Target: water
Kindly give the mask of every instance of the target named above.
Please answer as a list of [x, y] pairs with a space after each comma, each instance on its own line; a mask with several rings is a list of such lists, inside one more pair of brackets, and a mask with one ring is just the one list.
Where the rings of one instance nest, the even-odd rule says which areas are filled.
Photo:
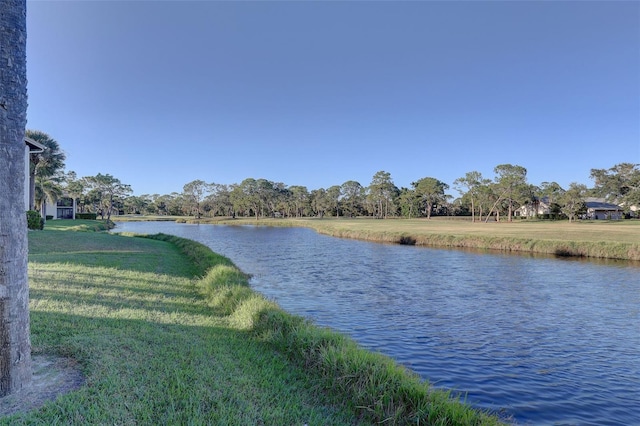
[[379, 244], [328, 237], [307, 229], [236, 226], [190, 225], [164, 222], [120, 223], [115, 232], [168, 233], [199, 241], [231, 259], [242, 270], [253, 275], [251, 286], [273, 300], [286, 310], [348, 334], [365, 347], [385, 353], [410, 368], [435, 385], [457, 391], [472, 405], [513, 417], [519, 424], [594, 425], [640, 425], [640, 267], [625, 262], [592, 262], [569, 259], [540, 258]]

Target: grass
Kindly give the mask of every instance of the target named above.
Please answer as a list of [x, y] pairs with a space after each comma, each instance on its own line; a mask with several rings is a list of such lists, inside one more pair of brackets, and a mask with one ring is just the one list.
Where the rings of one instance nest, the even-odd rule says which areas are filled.
[[399, 219], [378, 220], [367, 218], [350, 219], [346, 218], [326, 218], [324, 219], [265, 219], [257, 221], [249, 219], [238, 219], [222, 221], [216, 218], [215, 223], [252, 224], [280, 226], [302, 226], [311, 228], [321, 233], [337, 237], [359, 239], [380, 242], [442, 247], [483, 249], [566, 256], [572, 256], [640, 261], [640, 220], [608, 221], [582, 221], [571, 223], [567, 221], [539, 221], [527, 220], [510, 222], [490, 223], [455, 220]]
[[97, 224], [78, 221], [50, 221], [44, 231], [29, 232], [29, 275], [30, 281], [32, 341], [34, 354], [56, 354], [76, 360], [86, 377], [87, 385], [32, 412], [0, 418], [0, 424], [217, 424], [286, 425], [417, 424], [498, 424], [498, 420], [458, 402], [442, 391], [436, 391], [386, 357], [363, 350], [348, 338], [286, 313], [248, 287], [247, 277], [227, 260], [197, 243], [164, 235], [142, 238], [83, 231]]

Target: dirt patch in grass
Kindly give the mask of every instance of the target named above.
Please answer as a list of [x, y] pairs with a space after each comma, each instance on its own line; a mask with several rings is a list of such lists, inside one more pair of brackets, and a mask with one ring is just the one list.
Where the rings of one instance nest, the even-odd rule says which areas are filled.
[[32, 357], [33, 373], [32, 386], [0, 399], [0, 416], [5, 416], [17, 413], [27, 412], [43, 406], [46, 402], [55, 400], [59, 396], [78, 389], [86, 382], [76, 362], [72, 359], [47, 355], [36, 355]]

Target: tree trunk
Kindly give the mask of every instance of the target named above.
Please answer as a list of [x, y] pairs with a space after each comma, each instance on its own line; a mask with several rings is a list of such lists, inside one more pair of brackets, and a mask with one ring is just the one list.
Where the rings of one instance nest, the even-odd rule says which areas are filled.
[[[111, 214], [113, 207], [113, 196], [111, 193], [109, 201], [109, 207], [107, 213], [107, 222], [111, 221], [110, 220]], [[104, 219], [104, 214], [103, 217]]]
[[472, 223], [475, 223], [475, 210], [473, 198], [471, 198], [471, 202], [472, 216]]
[[46, 205], [47, 207], [47, 202], [46, 197], [45, 199], [42, 203], [42, 206], [41, 211], [42, 209], [41, 216], [44, 220], [45, 218], [45, 223], [46, 221], [47, 212]]
[[0, 0], [0, 85], [0, 165], [0, 249], [0, 398], [30, 385], [32, 376], [28, 300], [27, 257], [27, 230], [24, 206], [25, 186], [25, 133], [27, 104], [26, 81], [26, 0]]

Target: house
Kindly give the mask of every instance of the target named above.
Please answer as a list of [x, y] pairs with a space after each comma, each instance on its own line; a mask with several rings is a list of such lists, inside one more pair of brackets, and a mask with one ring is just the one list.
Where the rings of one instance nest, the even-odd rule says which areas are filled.
[[30, 166], [30, 155], [35, 153], [39, 153], [43, 152], [46, 148], [46, 146], [30, 138], [26, 137], [24, 138], [25, 146], [25, 153], [24, 158], [25, 164], [24, 195], [25, 207], [25, 211], [30, 209]]
[[46, 202], [46, 207], [42, 214], [46, 213], [46, 216], [50, 219], [75, 219], [76, 205], [76, 201], [74, 198], [63, 196], [53, 203], [49, 201]]
[[[75, 219], [76, 200], [68, 197], [62, 197], [62, 198], [53, 203], [47, 201], [45, 209], [41, 213], [44, 215], [52, 216], [53, 219]], [[24, 190], [25, 210], [30, 210], [30, 189], [31, 185], [30, 166], [30, 154], [42, 153], [46, 148], [46, 146], [30, 138], [25, 137], [25, 177]]]
[[526, 217], [533, 217], [540, 216], [551, 213], [551, 204], [548, 197], [541, 197], [543, 198], [538, 198], [523, 205], [513, 212], [515, 216]]
[[[600, 219], [598, 220], [609, 219], [617, 220], [624, 218], [623, 208], [615, 204], [609, 203], [603, 198], [597, 198], [589, 197], [585, 199], [585, 205], [587, 209], [587, 214], [582, 217], [586, 219]], [[548, 197], [543, 197], [535, 201], [523, 205], [515, 211], [515, 216], [528, 217], [532, 217], [539, 216], [551, 213], [551, 206]]]
[[609, 219], [618, 220], [624, 218], [622, 207], [612, 203], [608, 203], [602, 198], [597, 198], [589, 197], [585, 199], [587, 210], [586, 219]]

